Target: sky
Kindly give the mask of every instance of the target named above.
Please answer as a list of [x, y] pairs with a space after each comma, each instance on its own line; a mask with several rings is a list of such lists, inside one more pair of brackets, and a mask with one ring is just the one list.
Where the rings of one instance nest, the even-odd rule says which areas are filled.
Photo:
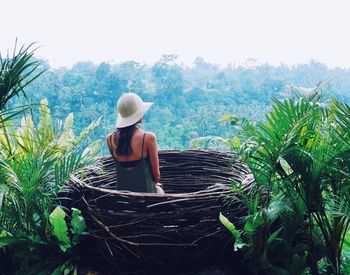
[[20, 45], [36, 42], [39, 47], [35, 56], [47, 60], [52, 67], [69, 66], [79, 61], [105, 62], [118, 63], [129, 60], [150, 64], [159, 60], [162, 54], [177, 54], [179, 62], [190, 66], [198, 55], [208, 62], [224, 65], [229, 64], [245, 65], [248, 59], [255, 58], [259, 64], [266, 62], [272, 65], [305, 63], [313, 59], [326, 64], [331, 67], [350, 67], [350, 38], [349, 34], [350, 20], [350, 1], [343, 0], [213, 0], [49, 0], [0, 0], [1, 19], [0, 17], [0, 51], [2, 55], [13, 48], [16, 36]]

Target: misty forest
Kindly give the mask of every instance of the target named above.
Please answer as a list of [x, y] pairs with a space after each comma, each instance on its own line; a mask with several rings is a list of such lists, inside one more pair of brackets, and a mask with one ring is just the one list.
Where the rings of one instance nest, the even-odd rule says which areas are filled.
[[[350, 101], [350, 69], [330, 68], [316, 61], [293, 66], [282, 65], [275, 67], [265, 64], [255, 64], [253, 60], [247, 60], [247, 66], [239, 66], [229, 65], [225, 67], [208, 63], [201, 57], [196, 58], [192, 67], [176, 64], [176, 55], [163, 55], [156, 64], [148, 65], [130, 61], [115, 65], [106, 63], [96, 64], [89, 62], [81, 62], [70, 68], [52, 69], [42, 60], [40, 66], [47, 71], [39, 78], [26, 88], [26, 94], [32, 103], [39, 103], [44, 97], [48, 100], [53, 116], [57, 119], [62, 119], [71, 111], [74, 115], [74, 129], [79, 132], [82, 128], [101, 117], [100, 126], [94, 130], [88, 139], [95, 140], [100, 139], [103, 143], [106, 135], [115, 130], [117, 100], [124, 92], [131, 91], [137, 93], [146, 101], [154, 102], [154, 105], [145, 118], [144, 128], [155, 133], [161, 149], [183, 149], [191, 147], [190, 140], [205, 136], [217, 136], [228, 137], [232, 132], [232, 128], [222, 120], [224, 116], [229, 115], [244, 117], [256, 122], [262, 120], [269, 110], [274, 98], [281, 100], [289, 96], [295, 89], [300, 89], [307, 93], [320, 84], [326, 94], [346, 102]], [[101, 154], [107, 154], [105, 146]]]

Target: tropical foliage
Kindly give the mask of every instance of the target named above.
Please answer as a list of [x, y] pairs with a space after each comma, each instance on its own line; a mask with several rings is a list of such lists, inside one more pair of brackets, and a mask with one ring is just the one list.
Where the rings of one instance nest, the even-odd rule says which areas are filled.
[[[7, 119], [1, 119], [0, 130], [0, 261], [0, 272], [15, 273], [27, 272], [35, 274], [52, 270], [58, 265], [65, 263], [63, 270], [74, 271], [72, 257], [76, 253], [74, 250], [80, 236], [85, 234], [82, 218], [78, 210], [73, 209], [70, 225], [70, 233], [68, 234], [64, 210], [56, 207], [58, 202], [57, 194], [60, 189], [73, 173], [83, 172], [84, 168], [99, 169], [94, 159], [99, 150], [99, 142], [94, 142], [83, 150], [80, 146], [81, 141], [99, 124], [99, 120], [92, 123], [76, 137], [73, 130], [73, 114], [69, 114], [63, 124], [61, 121], [53, 122], [47, 100], [43, 99], [39, 107], [39, 117], [26, 112], [20, 121], [20, 126], [15, 125], [18, 121], [13, 112], [4, 105], [1, 115]], [[38, 66], [38, 62], [32, 62], [30, 58], [32, 53], [27, 54], [28, 48], [22, 49], [12, 57], [1, 60], [2, 68], [0, 81], [2, 92], [0, 102], [8, 103], [10, 99], [22, 92], [25, 85], [36, 77], [31, 76]], [[12, 112], [11, 117], [6, 115]]]
[[[236, 248], [242, 248], [245, 252], [245, 262], [254, 274], [260, 270], [278, 273], [299, 274], [306, 269], [312, 274], [318, 274], [323, 271], [329, 274], [345, 274], [350, 267], [348, 246], [350, 215], [350, 140], [349, 136], [350, 118], [350, 106], [334, 99], [328, 100], [323, 96], [321, 84], [307, 95], [297, 90], [293, 97], [282, 100], [274, 100], [271, 111], [266, 115], [265, 122], [253, 123], [245, 119], [226, 117], [236, 129], [237, 135], [223, 141], [242, 157], [242, 161], [248, 164], [257, 182], [257, 187], [249, 195], [241, 193], [249, 210], [244, 226], [240, 232], [228, 221], [222, 218], [222, 222], [233, 234], [236, 239]], [[234, 182], [234, 188], [239, 191], [241, 185]]]
[[21, 105], [14, 108], [7, 109], [8, 103], [15, 97], [21, 94], [25, 96], [24, 89], [26, 87], [41, 75], [44, 71], [41, 67], [39, 61], [33, 61], [34, 50], [32, 50], [33, 44], [26, 47], [22, 46], [17, 53], [16, 49], [17, 43], [16, 41], [14, 52], [10, 58], [9, 52], [6, 57], [0, 55], [0, 123], [4, 123], [8, 120], [16, 116], [30, 107], [26, 105]]
[[40, 62], [36, 61], [33, 61], [33, 57], [35, 49], [33, 51], [32, 48], [33, 44], [26, 47], [22, 46], [17, 53], [16, 48], [17, 42], [12, 56], [10, 57], [8, 53], [6, 57], [0, 56], [0, 110], [3, 110], [6, 106], [6, 105], [13, 97], [17, 96], [21, 93], [25, 96], [24, 90], [23, 89], [40, 76], [43, 72], [43, 70], [38, 71], [40, 68]]
[[[12, 56], [0, 58], [0, 273], [31, 273], [76, 274], [79, 255], [77, 246], [86, 233], [86, 226], [79, 209], [67, 209], [59, 205], [58, 192], [73, 173], [84, 173], [84, 169], [99, 169], [96, 157], [99, 151], [99, 143], [92, 140], [105, 137], [114, 127], [114, 109], [116, 100], [123, 92], [131, 90], [156, 103], [150, 114], [151, 120], [146, 117], [146, 128], [156, 132], [162, 148], [185, 148], [190, 139], [206, 135], [211, 136], [194, 140], [193, 145], [208, 147], [208, 142], [235, 151], [250, 168], [257, 184], [248, 194], [242, 191], [242, 183], [232, 182], [232, 188], [240, 194], [248, 209], [243, 226], [234, 224], [221, 214], [218, 218], [232, 234], [235, 240], [233, 249], [244, 252], [243, 264], [252, 274], [291, 274], [310, 273], [346, 274], [350, 272], [350, 141], [350, 108], [346, 91], [350, 85], [347, 79], [348, 70], [329, 69], [316, 62], [291, 68], [264, 65], [247, 68], [233, 67], [221, 68], [197, 59], [192, 69], [177, 65], [175, 56], [163, 56], [161, 60], [152, 66], [129, 62], [116, 65], [81, 63], [69, 69], [52, 70], [46, 65], [47, 72], [37, 79], [44, 69], [41, 62], [33, 61], [33, 52], [30, 46], [15, 50]], [[312, 85], [327, 76], [337, 77], [330, 89], [321, 83], [314, 89], [286, 89], [287, 85], [306, 86]], [[30, 99], [41, 104], [24, 106], [16, 96], [25, 94], [31, 93]], [[240, 116], [223, 116], [224, 127], [217, 127], [218, 119], [229, 112]], [[324, 97], [326, 87], [337, 99]], [[101, 114], [105, 118], [104, 126], [98, 128]], [[71, 110], [76, 110], [76, 125]], [[50, 110], [48, 100], [54, 107]], [[289, 95], [284, 100], [277, 99]]]

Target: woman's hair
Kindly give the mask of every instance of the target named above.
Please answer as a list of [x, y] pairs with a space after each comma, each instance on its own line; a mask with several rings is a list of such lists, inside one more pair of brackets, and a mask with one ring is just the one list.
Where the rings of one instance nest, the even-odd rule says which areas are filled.
[[133, 152], [131, 145], [131, 138], [136, 128], [137, 123], [127, 127], [122, 128], [118, 128], [118, 131], [119, 135], [115, 135], [115, 141], [117, 145], [117, 147], [116, 151], [117, 155], [127, 156], [132, 154]]

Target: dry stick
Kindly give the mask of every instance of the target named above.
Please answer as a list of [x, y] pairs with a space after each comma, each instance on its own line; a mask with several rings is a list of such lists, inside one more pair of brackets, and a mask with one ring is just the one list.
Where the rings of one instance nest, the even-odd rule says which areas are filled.
[[105, 238], [104, 241], [112, 257], [113, 257], [113, 253], [106, 240]]
[[91, 214], [91, 210], [88, 203], [86, 201], [84, 197], [84, 195], [82, 198], [85, 203], [86, 203], [91, 216], [97, 224], [98, 224], [111, 236], [117, 240], [123, 245], [125, 249], [127, 249], [130, 253], [139, 258], [137, 254], [133, 253], [124, 243], [133, 244], [130, 242], [126, 241], [119, 238], [110, 231], [110, 229], [95, 217]]
[[[114, 234], [111, 231], [108, 226], [107, 226], [100, 221], [93, 215], [90, 212], [90, 216], [94, 219], [94, 221], [98, 224], [111, 236], [115, 239], [122, 243], [126, 243], [130, 245], [139, 246], [182, 246], [180, 247], [187, 246], [194, 246], [196, 245], [188, 244], [182, 244], [164, 243], [137, 243], [125, 240], [118, 237]], [[132, 253], [126, 246], [124, 247], [127, 249]], [[86, 203], [86, 201], [84, 198], [83, 199]]]
[[217, 234], [217, 233], [222, 231], [222, 229], [218, 230], [214, 232], [204, 236], [199, 237], [199, 238], [192, 242], [192, 244], [194, 244], [198, 242], [200, 240], [204, 238], [206, 238], [213, 235]]
[[137, 221], [124, 224], [116, 225], [109, 226], [109, 228], [116, 228], [125, 227], [130, 225], [134, 225], [140, 223], [144, 221], [144, 219], [140, 220]]

